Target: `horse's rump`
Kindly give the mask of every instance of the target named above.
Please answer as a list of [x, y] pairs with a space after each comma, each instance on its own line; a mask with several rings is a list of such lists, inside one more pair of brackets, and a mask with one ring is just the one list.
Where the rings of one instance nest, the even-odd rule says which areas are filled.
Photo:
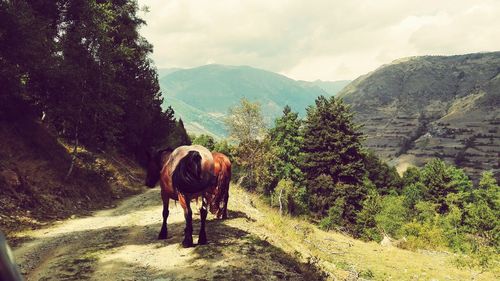
[[210, 152], [204, 147], [194, 145], [196, 146], [182, 146], [178, 148], [171, 154], [165, 167], [168, 173], [171, 177], [173, 188], [178, 192], [190, 194], [199, 193], [216, 184], [216, 177], [214, 174], [214, 167], [213, 158]]

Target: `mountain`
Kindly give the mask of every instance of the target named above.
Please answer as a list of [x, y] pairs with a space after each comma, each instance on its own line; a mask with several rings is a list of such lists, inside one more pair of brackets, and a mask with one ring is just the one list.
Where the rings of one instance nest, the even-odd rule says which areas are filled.
[[297, 82], [301, 82], [303, 86], [308, 87], [312, 87], [316, 86], [328, 93], [331, 96], [335, 95], [351, 82], [351, 80], [328, 81], [319, 80], [311, 81], [303, 81], [301, 80]]
[[227, 135], [223, 124], [223, 120], [229, 108], [239, 103], [240, 99], [244, 97], [252, 101], [260, 102], [266, 122], [270, 124], [276, 117], [280, 115], [285, 105], [289, 105], [293, 110], [298, 111], [303, 117], [307, 106], [312, 104], [319, 95], [330, 96], [334, 91], [335, 87], [340, 88], [345, 82], [338, 83], [334, 82], [320, 81], [313, 82], [297, 81], [276, 73], [246, 66], [229, 66], [212, 64], [189, 69], [183, 69], [171, 72], [160, 79], [160, 85], [165, 99], [164, 106], [172, 105], [178, 117], [182, 117], [188, 131], [195, 134], [204, 133], [219, 137], [223, 137]]
[[158, 68], [157, 71], [159, 80], [166, 76], [170, 74], [171, 73], [175, 72], [179, 70], [181, 70], [181, 68]]
[[384, 158], [392, 161], [401, 171], [409, 165], [420, 165], [435, 156], [462, 167], [476, 180], [480, 172], [486, 170], [493, 170], [498, 178], [499, 174], [500, 138], [500, 52], [450, 56], [431, 56], [413, 57], [397, 60], [355, 80], [343, 89], [338, 95], [351, 105], [356, 114], [356, 119], [363, 124], [367, 138], [365, 144]]

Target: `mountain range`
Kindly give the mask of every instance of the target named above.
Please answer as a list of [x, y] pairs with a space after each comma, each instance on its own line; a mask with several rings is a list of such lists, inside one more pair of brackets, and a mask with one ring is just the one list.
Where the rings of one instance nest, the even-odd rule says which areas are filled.
[[338, 95], [350, 104], [355, 113], [356, 121], [364, 125], [363, 130], [367, 138], [365, 144], [402, 171], [409, 165], [420, 165], [432, 158], [440, 158], [464, 168], [468, 174], [477, 179], [482, 171], [493, 170], [499, 179], [500, 139], [500, 52], [449, 56], [429, 56], [413, 57], [397, 60], [374, 71], [358, 78], [345, 87]]
[[314, 103], [315, 98], [321, 95], [329, 96], [335, 94], [351, 81], [323, 81], [319, 80], [312, 82], [294, 80], [279, 74], [268, 71], [247, 66], [232, 66], [211, 64], [189, 69], [160, 69], [159, 72], [161, 89], [164, 94], [164, 106], [172, 106], [178, 116], [181, 116], [188, 132], [196, 134], [205, 133], [219, 138], [227, 136], [223, 120], [229, 108], [238, 104], [243, 97], [251, 101], [257, 101], [261, 104], [263, 113], [266, 123], [271, 124], [275, 118], [280, 115], [284, 107], [288, 105], [304, 117], [306, 107]]
[[303, 117], [306, 109], [318, 95], [337, 95], [350, 105], [355, 114], [355, 121], [361, 124], [366, 138], [365, 145], [403, 172], [408, 166], [420, 166], [431, 158], [440, 158], [464, 168], [468, 174], [477, 179], [482, 171], [493, 170], [497, 178], [500, 178], [500, 52], [448, 56], [423, 56], [398, 59], [352, 81], [297, 81], [276, 73], [245, 66], [207, 65], [189, 69], [164, 69], [160, 71], [160, 84], [165, 97], [164, 106], [172, 106], [178, 116], [182, 117], [188, 132], [196, 134], [204, 133], [220, 138], [227, 136], [223, 120], [229, 108], [239, 103], [241, 97], [260, 102], [266, 122], [272, 124], [273, 119], [279, 116], [284, 106], [289, 105]]

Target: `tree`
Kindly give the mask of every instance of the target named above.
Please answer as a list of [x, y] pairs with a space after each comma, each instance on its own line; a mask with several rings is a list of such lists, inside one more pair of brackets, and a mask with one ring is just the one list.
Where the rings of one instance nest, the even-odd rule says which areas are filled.
[[193, 138], [192, 140], [192, 144], [195, 144], [203, 146], [212, 151], [214, 150], [215, 146], [215, 142], [213, 137], [209, 135], [203, 134]]
[[357, 221], [357, 232], [360, 236], [362, 238], [366, 240], [381, 240], [381, 235], [380, 231], [377, 226], [377, 223], [375, 218], [377, 214], [382, 210], [381, 201], [382, 199], [373, 183], [368, 181], [364, 184], [369, 186], [368, 193], [366, 197], [362, 203], [362, 209], [359, 213], [356, 219]]
[[276, 171], [280, 179], [290, 179], [293, 181], [298, 182], [302, 180], [302, 174], [299, 167], [301, 153], [300, 149], [303, 142], [303, 137], [301, 129], [302, 122], [299, 118], [297, 112], [292, 112], [290, 106], [284, 106], [283, 115], [275, 120], [274, 127], [269, 130], [269, 135], [271, 149], [276, 156]]
[[421, 180], [426, 189], [423, 194], [425, 200], [428, 200], [437, 204], [438, 210], [441, 213], [445, 213], [448, 209], [448, 205], [446, 201], [447, 194], [468, 191], [472, 189], [472, 183], [463, 171], [463, 170], [447, 164], [443, 160], [434, 159], [424, 166], [421, 172], [422, 179]]
[[403, 198], [400, 196], [385, 196], [381, 202], [381, 208], [380, 212], [376, 215], [375, 219], [377, 224], [384, 232], [393, 237], [398, 237], [401, 233], [401, 229], [407, 219], [407, 214], [406, 209], [403, 204]]
[[358, 126], [354, 125], [352, 120], [353, 116], [346, 105], [339, 99], [332, 97], [328, 99], [321, 96], [316, 99], [315, 106], [307, 108], [307, 116], [304, 129], [304, 141], [301, 149], [303, 156], [300, 166], [304, 176], [310, 200], [310, 210], [318, 216], [326, 216], [328, 211], [330, 218], [332, 213], [328, 210], [337, 202], [335, 208], [339, 207], [340, 202], [345, 202], [341, 216], [343, 225], [353, 229], [356, 223], [356, 215], [362, 208], [362, 203], [367, 191], [362, 184], [365, 174], [363, 162], [363, 154], [361, 144], [361, 134]]
[[369, 151], [364, 154], [364, 167], [367, 172], [368, 179], [376, 186], [378, 191], [381, 195], [394, 194], [398, 194], [401, 192], [402, 184], [402, 180], [397, 172], [395, 167], [390, 167], [386, 162], [382, 162], [373, 152]]
[[29, 1], [0, 1], [0, 83], [10, 96], [5, 101], [19, 101], [11, 96], [18, 96], [27, 104], [44, 112], [45, 122], [53, 128], [59, 136], [73, 142], [74, 146], [81, 144], [92, 150], [115, 150], [140, 154], [145, 148], [162, 144], [171, 130], [176, 126], [171, 108], [164, 113], [161, 108], [162, 101], [156, 72], [148, 56], [152, 51], [152, 46], [137, 31], [145, 22], [137, 16], [138, 7], [136, 1], [84, 1], [80, 0], [50, 1], [43, 0]]
[[265, 131], [265, 127], [259, 102], [253, 103], [244, 98], [240, 102], [240, 104], [229, 109], [229, 114], [225, 121], [230, 136], [237, 144], [234, 155], [237, 166], [238, 173], [240, 174], [241, 178], [247, 180], [241, 183], [248, 188], [255, 188], [256, 168], [260, 165], [265, 154], [261, 141]]
[[230, 159], [233, 158], [235, 147], [229, 143], [226, 139], [222, 139], [224, 140], [217, 141], [214, 146], [214, 151], [216, 151], [224, 154], [230, 158]]
[[239, 105], [230, 108], [229, 110], [228, 117], [224, 120], [229, 133], [230, 138], [239, 143], [250, 143], [256, 140], [262, 139], [265, 130], [265, 126], [261, 110], [261, 105], [257, 102], [251, 102], [245, 98], [242, 98]]
[[359, 184], [362, 183], [365, 173], [363, 165], [363, 156], [361, 142], [361, 133], [358, 126], [353, 123], [353, 116], [348, 107], [344, 104], [342, 100], [332, 97], [328, 99], [320, 95], [315, 102], [315, 106], [307, 108], [307, 118], [305, 122], [304, 135], [304, 142], [302, 148], [304, 154], [304, 158], [301, 167], [307, 180], [311, 180], [322, 174], [330, 175], [334, 183]]

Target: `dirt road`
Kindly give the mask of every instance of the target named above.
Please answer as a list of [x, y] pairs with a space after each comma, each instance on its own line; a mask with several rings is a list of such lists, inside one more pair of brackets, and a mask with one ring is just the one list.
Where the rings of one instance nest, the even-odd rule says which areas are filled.
[[[268, 280], [312, 280], [319, 279], [319, 273], [267, 241], [270, 231], [258, 226], [254, 217], [261, 215], [242, 198], [231, 197], [229, 207], [229, 218], [223, 221], [217, 220], [210, 214], [207, 223], [207, 234], [210, 244], [186, 249], [180, 247], [183, 236], [184, 220], [180, 205], [170, 204], [169, 231], [169, 239], [160, 241], [156, 239], [161, 225], [161, 203], [158, 187], [123, 201], [117, 207], [97, 212], [88, 217], [71, 219], [57, 223], [47, 228], [22, 233], [19, 238], [25, 241], [13, 250], [16, 260], [27, 280]], [[199, 215], [196, 210], [194, 216], [194, 234], [198, 233]], [[197, 241], [196, 234], [193, 241]]]

